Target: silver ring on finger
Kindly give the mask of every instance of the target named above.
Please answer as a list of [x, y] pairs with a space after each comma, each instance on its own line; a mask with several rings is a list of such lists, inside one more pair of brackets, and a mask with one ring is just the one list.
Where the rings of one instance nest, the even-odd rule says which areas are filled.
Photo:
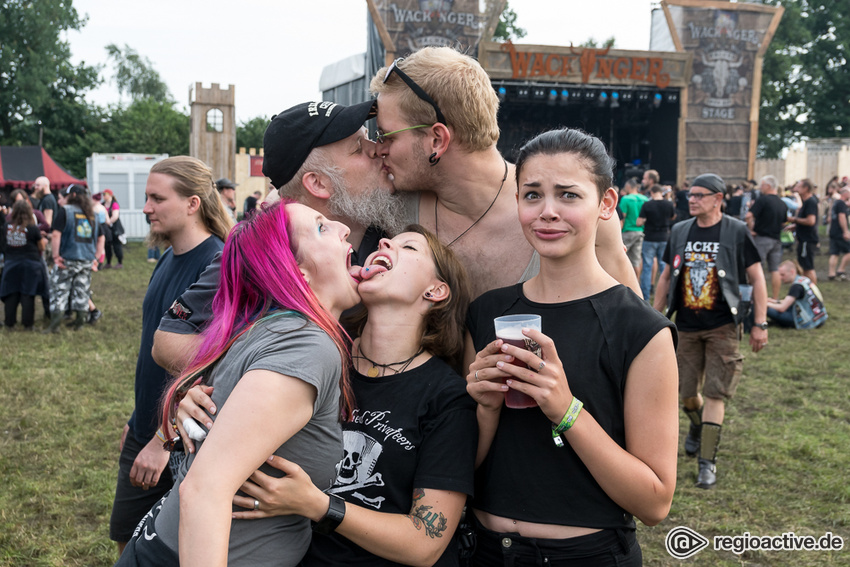
[[539, 364], [538, 368], [538, 372], [542, 371], [544, 368], [546, 364], [544, 361], [541, 361]]
[[259, 501], [255, 499], [254, 501], [253, 510], [255, 511], [259, 510]]
[[479, 370], [476, 370], [475, 375], [474, 373], [474, 378], [476, 382], [480, 381], [478, 374]]

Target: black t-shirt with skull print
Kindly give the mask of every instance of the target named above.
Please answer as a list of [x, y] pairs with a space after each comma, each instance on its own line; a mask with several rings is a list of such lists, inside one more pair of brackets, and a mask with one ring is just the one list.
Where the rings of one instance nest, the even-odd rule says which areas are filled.
[[[338, 467], [337, 480], [329, 492], [344, 498], [346, 502], [384, 513], [410, 514], [414, 489], [438, 489], [472, 494], [475, 455], [478, 437], [475, 403], [467, 393], [465, 381], [439, 358], [433, 357], [421, 366], [397, 375], [372, 378], [351, 370], [351, 378], [357, 406], [351, 422], [343, 424], [344, 456]], [[377, 557], [337, 534], [326, 536], [314, 533], [310, 549], [301, 565], [307, 566], [398, 565]], [[441, 566], [458, 565], [457, 546], [451, 541], [442, 558], [435, 564]], [[439, 519], [433, 518], [435, 529]]]
[[[677, 292], [681, 297], [676, 317], [676, 326], [679, 331], [698, 331], [714, 329], [724, 325], [734, 323], [734, 318], [722, 295], [716, 264], [716, 259], [720, 244], [721, 221], [711, 226], [701, 227], [695, 222], [689, 233], [683, 256], [671, 258], [672, 251], [668, 243], [663, 259], [672, 269], [681, 267], [682, 271]], [[738, 273], [743, 274], [748, 266], [760, 262], [759, 253], [751, 238], [745, 238], [743, 255], [738, 255]]]

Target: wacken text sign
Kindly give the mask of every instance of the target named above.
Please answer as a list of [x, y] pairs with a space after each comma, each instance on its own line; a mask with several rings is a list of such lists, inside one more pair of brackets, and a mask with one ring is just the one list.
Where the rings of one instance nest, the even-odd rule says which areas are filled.
[[782, 14], [782, 8], [756, 4], [695, 0], [669, 0], [662, 3], [673, 41], [678, 51], [693, 53], [693, 65], [688, 87], [686, 132], [686, 175], [690, 178], [709, 171], [719, 174], [728, 182], [733, 183], [752, 177], [757, 130], [762, 58]]
[[571, 83], [649, 86], [661, 89], [671, 86], [684, 86], [690, 57], [682, 54], [615, 50], [608, 48], [603, 49], [526, 45], [515, 45], [510, 42], [502, 43], [482, 42], [479, 54], [481, 63], [493, 79], [509, 79]]
[[505, 4], [504, 0], [490, 0], [483, 2], [476, 0], [368, 0], [373, 19], [378, 27], [388, 52], [403, 56], [424, 47], [437, 46], [449, 46], [468, 53], [475, 53], [483, 33], [491, 33]]

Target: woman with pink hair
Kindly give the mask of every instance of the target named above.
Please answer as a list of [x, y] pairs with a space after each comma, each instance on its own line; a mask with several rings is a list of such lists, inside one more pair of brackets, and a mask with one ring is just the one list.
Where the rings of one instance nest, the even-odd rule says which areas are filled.
[[[422, 565], [457, 566], [459, 544], [454, 536], [467, 496], [472, 493], [475, 448], [478, 440], [474, 401], [466, 394], [465, 383], [452, 367], [459, 365], [463, 344], [463, 324], [470, 295], [464, 268], [456, 256], [431, 233], [415, 224], [392, 239], [382, 239], [378, 249], [365, 260], [358, 291], [369, 315], [359, 328], [352, 346], [351, 381], [357, 407], [349, 421], [343, 423], [344, 455], [337, 467], [337, 478], [328, 491], [300, 463], [274, 456], [267, 462], [286, 475], [276, 479], [261, 471], [254, 472], [233, 501], [239, 507], [233, 518], [252, 519], [259, 523], [277, 515], [299, 515], [315, 521], [312, 541], [300, 567]], [[212, 405], [202, 392], [209, 388], [193, 388], [180, 404], [178, 421], [187, 416], [206, 424], [210, 418], [202, 410]]]
[[202, 333], [202, 345], [190, 364], [165, 394], [162, 431], [172, 432], [175, 403], [197, 381], [216, 387], [212, 399], [221, 410], [215, 417], [216, 426], [179, 467], [174, 489], [143, 518], [117, 565], [295, 565], [310, 544], [310, 523], [306, 518], [289, 515], [253, 522], [233, 521], [231, 501], [240, 486], [258, 467], [274, 475], [276, 470], [263, 464], [273, 454], [298, 463], [322, 488], [329, 488], [335, 476], [335, 466], [342, 455], [342, 437], [339, 422], [351, 415], [353, 405], [347, 370], [348, 356], [345, 335], [337, 320], [342, 311], [358, 303], [356, 267], [351, 268], [347, 227], [297, 203], [278, 202], [234, 228], [223, 250], [220, 287], [213, 302], [213, 318]]

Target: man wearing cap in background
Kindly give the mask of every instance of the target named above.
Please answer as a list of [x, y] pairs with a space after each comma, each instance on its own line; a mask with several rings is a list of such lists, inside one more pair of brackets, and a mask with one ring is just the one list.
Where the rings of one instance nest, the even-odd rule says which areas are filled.
[[689, 192], [689, 211], [692, 218], [673, 226], [664, 259], [666, 266], [659, 280], [654, 305], [660, 312], [668, 305], [667, 316], [677, 313], [676, 324], [680, 335], [677, 353], [683, 409], [692, 424], [684, 446], [687, 456], [699, 456], [697, 486], [708, 490], [716, 484], [716, 457], [725, 411], [725, 401], [733, 396], [741, 375], [743, 357], [739, 348], [741, 324], [746, 313], [745, 303], [749, 294], [754, 307], [755, 323], [749, 336], [753, 353], [761, 350], [768, 341], [766, 313], [767, 291], [758, 251], [746, 224], [721, 212], [725, 183], [716, 174], [703, 174], [694, 179]]
[[217, 189], [226, 209], [235, 223], [236, 221], [236, 208], [235, 189], [237, 184], [227, 178], [221, 178], [216, 181]]
[[[348, 240], [356, 251], [352, 258], [354, 264], [361, 262], [376, 249], [385, 231], [392, 235], [401, 230], [402, 202], [391, 194], [392, 185], [382, 170], [382, 162], [377, 156], [374, 142], [370, 141], [363, 125], [374, 113], [374, 100], [348, 107], [330, 102], [314, 102], [297, 105], [274, 117], [264, 135], [264, 159], [263, 172], [278, 190], [281, 198], [293, 199], [320, 212], [329, 219], [345, 223], [351, 231]], [[220, 255], [202, 275], [200, 279], [178, 298], [162, 319], [154, 340], [153, 356], [161, 366], [172, 369], [181, 367], [195, 350], [198, 328], [211, 317], [211, 302], [217, 289], [220, 276]]]

